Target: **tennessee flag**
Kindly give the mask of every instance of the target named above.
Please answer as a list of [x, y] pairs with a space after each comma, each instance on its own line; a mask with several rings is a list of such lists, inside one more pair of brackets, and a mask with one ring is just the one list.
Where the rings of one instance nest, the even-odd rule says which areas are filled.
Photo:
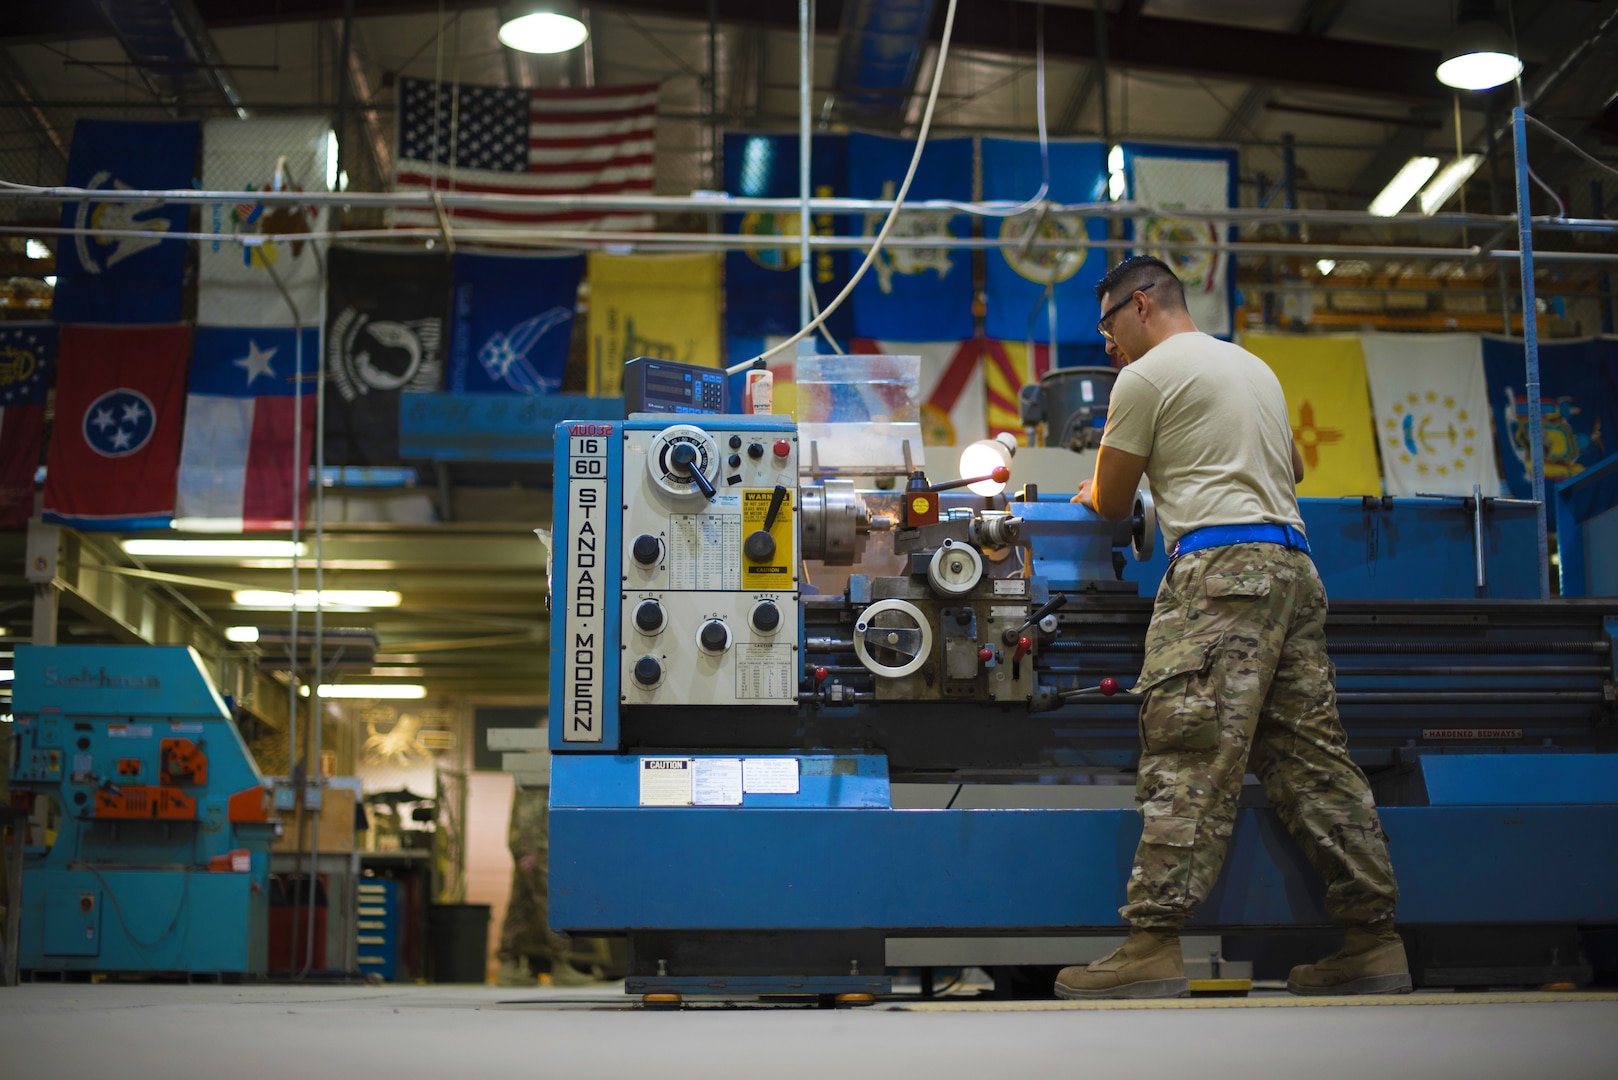
[[1030, 356], [1030, 346], [1025, 342], [984, 339], [982, 361], [988, 432], [991, 436], [1008, 431], [1022, 439], [1023, 428], [1020, 419], [1018, 400], [1022, 386], [1037, 383], [1049, 369], [1049, 345], [1040, 343], [1033, 344]]
[[83, 530], [124, 531], [167, 527], [173, 518], [191, 335], [189, 326], [124, 327], [64, 326], [59, 333], [57, 393], [44, 496], [44, 518]]
[[1278, 377], [1286, 397], [1293, 437], [1305, 464], [1305, 476], [1297, 491], [1300, 496], [1317, 497], [1380, 495], [1382, 490], [1369, 397], [1366, 364], [1358, 337], [1246, 334], [1241, 344], [1268, 364]]

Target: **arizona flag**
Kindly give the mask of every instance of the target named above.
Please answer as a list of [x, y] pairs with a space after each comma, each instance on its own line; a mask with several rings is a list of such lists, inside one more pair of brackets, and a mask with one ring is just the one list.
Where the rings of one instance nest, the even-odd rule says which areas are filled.
[[[247, 531], [291, 528], [295, 511], [302, 524], [316, 416], [316, 373], [319, 361], [319, 329], [304, 329], [300, 368], [296, 331], [290, 328], [201, 328], [196, 331], [178, 483], [176, 514], [178, 527], [207, 531]], [[293, 460], [296, 433], [299, 456]]]
[[1037, 383], [1050, 368], [1049, 345], [985, 339], [983, 343], [982, 363], [986, 402], [986, 421], [990, 435], [1009, 432], [1023, 438], [1019, 406], [1019, 395], [1023, 386]]
[[34, 477], [38, 465], [45, 424], [45, 402], [54, 371], [57, 330], [53, 323], [0, 323], [0, 528], [19, 528], [25, 525], [34, 509]]
[[63, 326], [60, 331], [58, 385], [44, 496], [44, 519], [83, 530], [135, 530], [167, 527], [173, 517], [188, 355], [193, 331], [187, 326], [135, 327]]

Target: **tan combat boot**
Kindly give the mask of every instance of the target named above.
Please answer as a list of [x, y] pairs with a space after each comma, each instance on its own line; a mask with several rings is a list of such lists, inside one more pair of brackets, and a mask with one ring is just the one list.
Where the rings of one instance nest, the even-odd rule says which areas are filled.
[[1136, 929], [1119, 948], [1106, 957], [1085, 966], [1073, 966], [1062, 969], [1054, 983], [1057, 997], [1073, 1000], [1111, 998], [1158, 998], [1187, 996], [1189, 992], [1177, 931]]
[[534, 987], [538, 984], [537, 978], [530, 969], [526, 959], [522, 957], [514, 958], [501, 957], [497, 972], [496, 985], [503, 988]]
[[1403, 994], [1411, 992], [1413, 987], [1403, 942], [1390, 926], [1362, 926], [1347, 927], [1343, 949], [1314, 964], [1297, 966], [1291, 970], [1287, 985], [1289, 992], [1299, 995]]

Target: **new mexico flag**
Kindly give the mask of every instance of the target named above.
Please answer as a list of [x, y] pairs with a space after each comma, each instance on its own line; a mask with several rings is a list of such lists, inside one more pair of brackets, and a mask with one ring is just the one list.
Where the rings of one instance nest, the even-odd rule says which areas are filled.
[[1305, 476], [1298, 488], [1298, 495], [1320, 497], [1380, 495], [1382, 490], [1369, 397], [1366, 365], [1359, 338], [1352, 336], [1317, 336], [1246, 334], [1240, 343], [1267, 363], [1276, 374], [1285, 393], [1293, 435], [1305, 464]]
[[587, 393], [592, 396], [620, 396], [624, 362], [640, 355], [684, 363], [720, 366], [724, 353], [720, 329], [720, 255], [716, 253], [668, 255], [618, 255], [595, 253], [588, 255], [587, 280], [589, 287]]

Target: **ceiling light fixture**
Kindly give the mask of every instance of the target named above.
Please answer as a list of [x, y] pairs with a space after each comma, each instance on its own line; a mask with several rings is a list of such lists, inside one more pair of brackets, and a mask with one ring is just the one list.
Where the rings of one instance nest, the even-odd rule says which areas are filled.
[[1330, 275], [1337, 265], [1335, 260], [1329, 259], [1319, 259], [1316, 263], [1317, 269], [1322, 276], [1326, 276]]
[[1464, 3], [1455, 31], [1446, 43], [1436, 74], [1439, 82], [1457, 89], [1480, 91], [1500, 86], [1518, 77], [1524, 67], [1515, 51], [1510, 33], [1497, 17], [1492, 1]]
[[317, 689], [318, 696], [324, 698], [414, 700], [426, 697], [426, 686], [414, 684], [352, 683], [348, 684], [321, 684]]
[[576, 8], [571, 4], [557, 2], [519, 5], [502, 23], [497, 33], [498, 40], [507, 47], [518, 51], [539, 54], [564, 53], [580, 46], [588, 39], [589, 31], [584, 22], [576, 16]]
[[121, 546], [126, 553], [139, 556], [197, 558], [243, 558], [288, 560], [306, 553], [306, 545], [284, 540], [216, 540], [148, 539], [133, 538], [121, 541]]
[[[380, 607], [398, 607], [402, 601], [401, 594], [395, 591], [375, 590], [326, 590], [319, 593], [319, 606], [326, 609], [361, 610]], [[271, 610], [289, 610], [293, 605], [293, 594], [289, 592], [262, 590], [239, 590], [232, 593], [233, 601], [238, 607]], [[297, 604], [300, 608], [313, 609], [317, 601], [317, 593], [312, 590], [300, 590], [297, 594]]]
[[1419, 198], [1421, 213], [1430, 216], [1434, 214], [1454, 195], [1479, 167], [1483, 159], [1481, 154], [1467, 154], [1459, 157], [1444, 166], [1421, 192]]
[[256, 643], [259, 639], [259, 628], [255, 626], [232, 626], [226, 628], [224, 637], [229, 641], [240, 643]]
[[1370, 203], [1369, 212], [1374, 215], [1388, 217], [1398, 214], [1417, 194], [1438, 169], [1440, 162], [1437, 157], [1418, 156], [1410, 158], [1379, 194]]

